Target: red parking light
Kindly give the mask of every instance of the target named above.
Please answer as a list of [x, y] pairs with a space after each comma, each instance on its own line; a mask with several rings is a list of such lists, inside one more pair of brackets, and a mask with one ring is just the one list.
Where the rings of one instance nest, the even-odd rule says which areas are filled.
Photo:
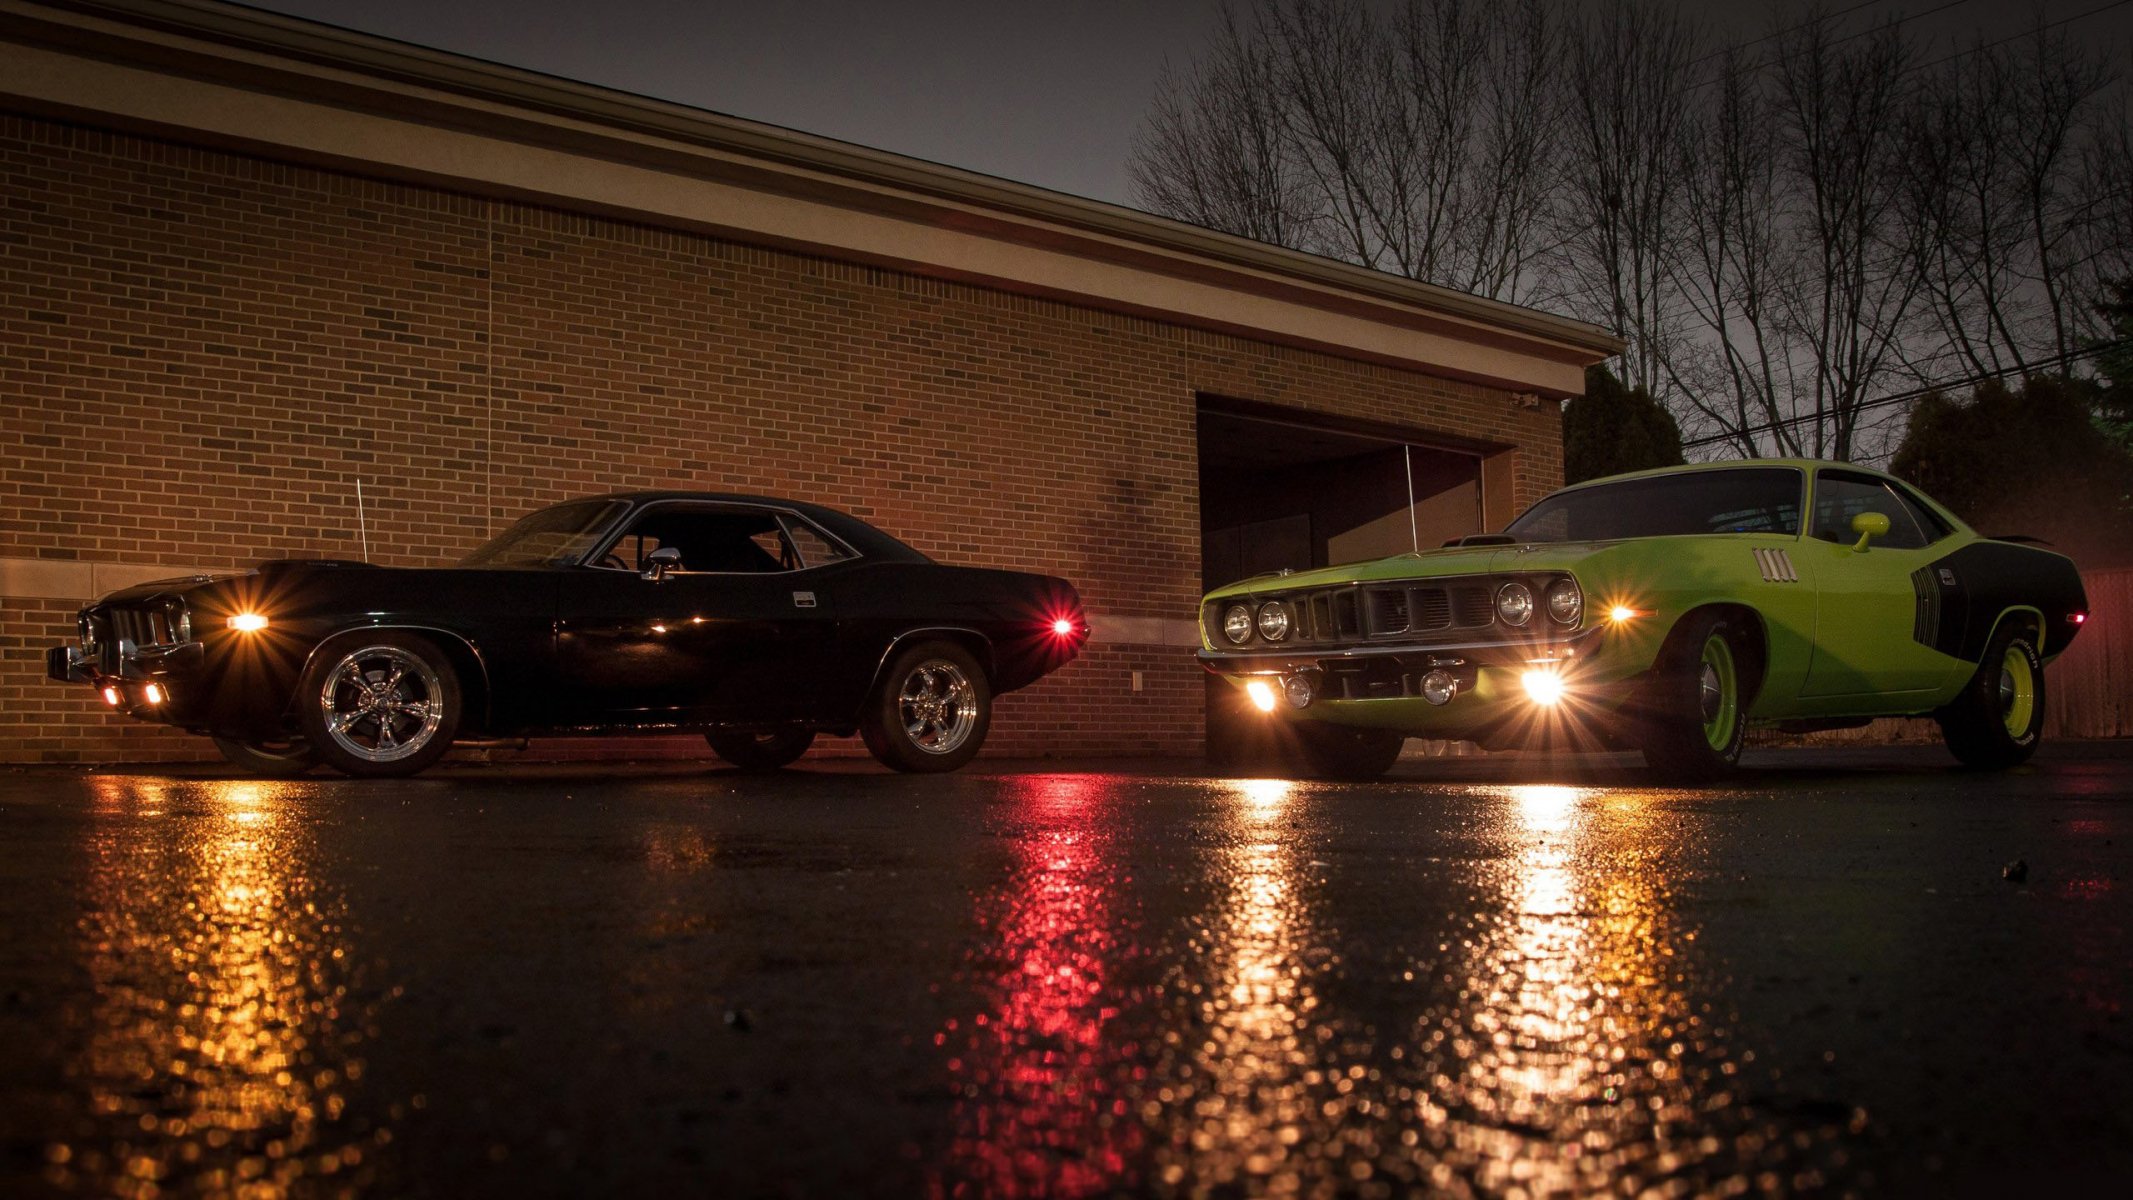
[[2075, 612], [2070, 615], [2069, 619], [2073, 624], [2080, 625], [2086, 622], [2088, 615], [2086, 612]]
[[1064, 637], [1071, 636], [1075, 630], [1074, 622], [1065, 618], [1060, 618], [1053, 621], [1052, 630], [1055, 636]]

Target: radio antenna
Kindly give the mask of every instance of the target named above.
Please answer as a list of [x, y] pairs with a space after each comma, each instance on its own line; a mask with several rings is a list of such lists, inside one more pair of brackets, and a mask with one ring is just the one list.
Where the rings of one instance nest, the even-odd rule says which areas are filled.
[[1415, 499], [1411, 455], [1412, 445], [1403, 443], [1403, 461], [1405, 465], [1406, 475], [1408, 508], [1413, 552], [1418, 555], [1420, 554], [1418, 524], [1415, 512]]
[[367, 524], [360, 475], [355, 481], [356, 502], [362, 558], [367, 563], [370, 558], [367, 539]]

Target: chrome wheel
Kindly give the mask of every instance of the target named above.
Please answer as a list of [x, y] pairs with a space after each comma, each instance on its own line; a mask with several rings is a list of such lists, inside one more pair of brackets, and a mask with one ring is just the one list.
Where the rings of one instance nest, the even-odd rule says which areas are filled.
[[937, 658], [920, 661], [905, 677], [897, 695], [897, 712], [909, 742], [919, 750], [932, 755], [950, 755], [960, 748], [978, 725], [980, 706], [976, 692], [962, 669], [953, 662]]
[[319, 707], [326, 733], [338, 749], [358, 759], [375, 763], [393, 763], [421, 753], [435, 738], [445, 716], [444, 687], [435, 669], [422, 657], [401, 646], [380, 644], [359, 648], [341, 657], [325, 675], [319, 694]]

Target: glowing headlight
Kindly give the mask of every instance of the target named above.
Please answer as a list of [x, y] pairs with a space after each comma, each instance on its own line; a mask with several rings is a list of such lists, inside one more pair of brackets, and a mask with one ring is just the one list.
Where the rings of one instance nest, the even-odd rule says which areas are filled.
[[226, 620], [228, 627], [239, 632], [251, 633], [265, 629], [269, 623], [267, 618], [260, 614], [249, 612], [234, 614]]
[[1290, 628], [1290, 615], [1285, 605], [1278, 601], [1268, 601], [1259, 608], [1257, 619], [1257, 627], [1262, 637], [1271, 642], [1278, 641], [1285, 637]]
[[1546, 603], [1551, 618], [1560, 624], [1575, 625], [1582, 614], [1582, 596], [1577, 584], [1573, 579], [1564, 578], [1551, 583], [1546, 592]]
[[1530, 620], [1534, 609], [1534, 599], [1530, 589], [1521, 583], [1511, 582], [1499, 589], [1496, 600], [1496, 610], [1499, 617], [1506, 623], [1513, 626], [1523, 626]]
[[1249, 639], [1253, 623], [1251, 613], [1247, 606], [1240, 604], [1228, 607], [1224, 615], [1223, 624], [1224, 635], [1233, 643], [1241, 644]]
[[1554, 671], [1539, 669], [1525, 671], [1522, 677], [1522, 684], [1530, 699], [1536, 704], [1544, 707], [1555, 705], [1562, 700], [1566, 690], [1562, 677]]

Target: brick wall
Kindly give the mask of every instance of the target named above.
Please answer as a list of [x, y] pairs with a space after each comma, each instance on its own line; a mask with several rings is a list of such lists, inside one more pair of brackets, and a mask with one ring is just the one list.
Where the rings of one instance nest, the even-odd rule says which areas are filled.
[[[845, 508], [948, 562], [1055, 572], [1075, 580], [1094, 613], [1188, 619], [1199, 591], [1194, 396], [1207, 392], [1517, 444], [1517, 503], [1534, 500], [1560, 480], [1556, 407], [1522, 408], [1501, 391], [1040, 299], [652, 228], [19, 118], [0, 117], [0, 557], [210, 566], [281, 556], [357, 556], [352, 481], [363, 479], [373, 561], [425, 565], [456, 557], [531, 507], [584, 492], [658, 486], [787, 494]], [[991, 753], [1191, 753], [1198, 747], [1200, 684], [1186, 649], [1100, 644], [1064, 672], [1001, 702]], [[100, 713], [85, 690], [42, 681], [41, 649], [71, 634], [72, 604], [0, 597], [0, 762], [198, 758], [205, 744]]]

